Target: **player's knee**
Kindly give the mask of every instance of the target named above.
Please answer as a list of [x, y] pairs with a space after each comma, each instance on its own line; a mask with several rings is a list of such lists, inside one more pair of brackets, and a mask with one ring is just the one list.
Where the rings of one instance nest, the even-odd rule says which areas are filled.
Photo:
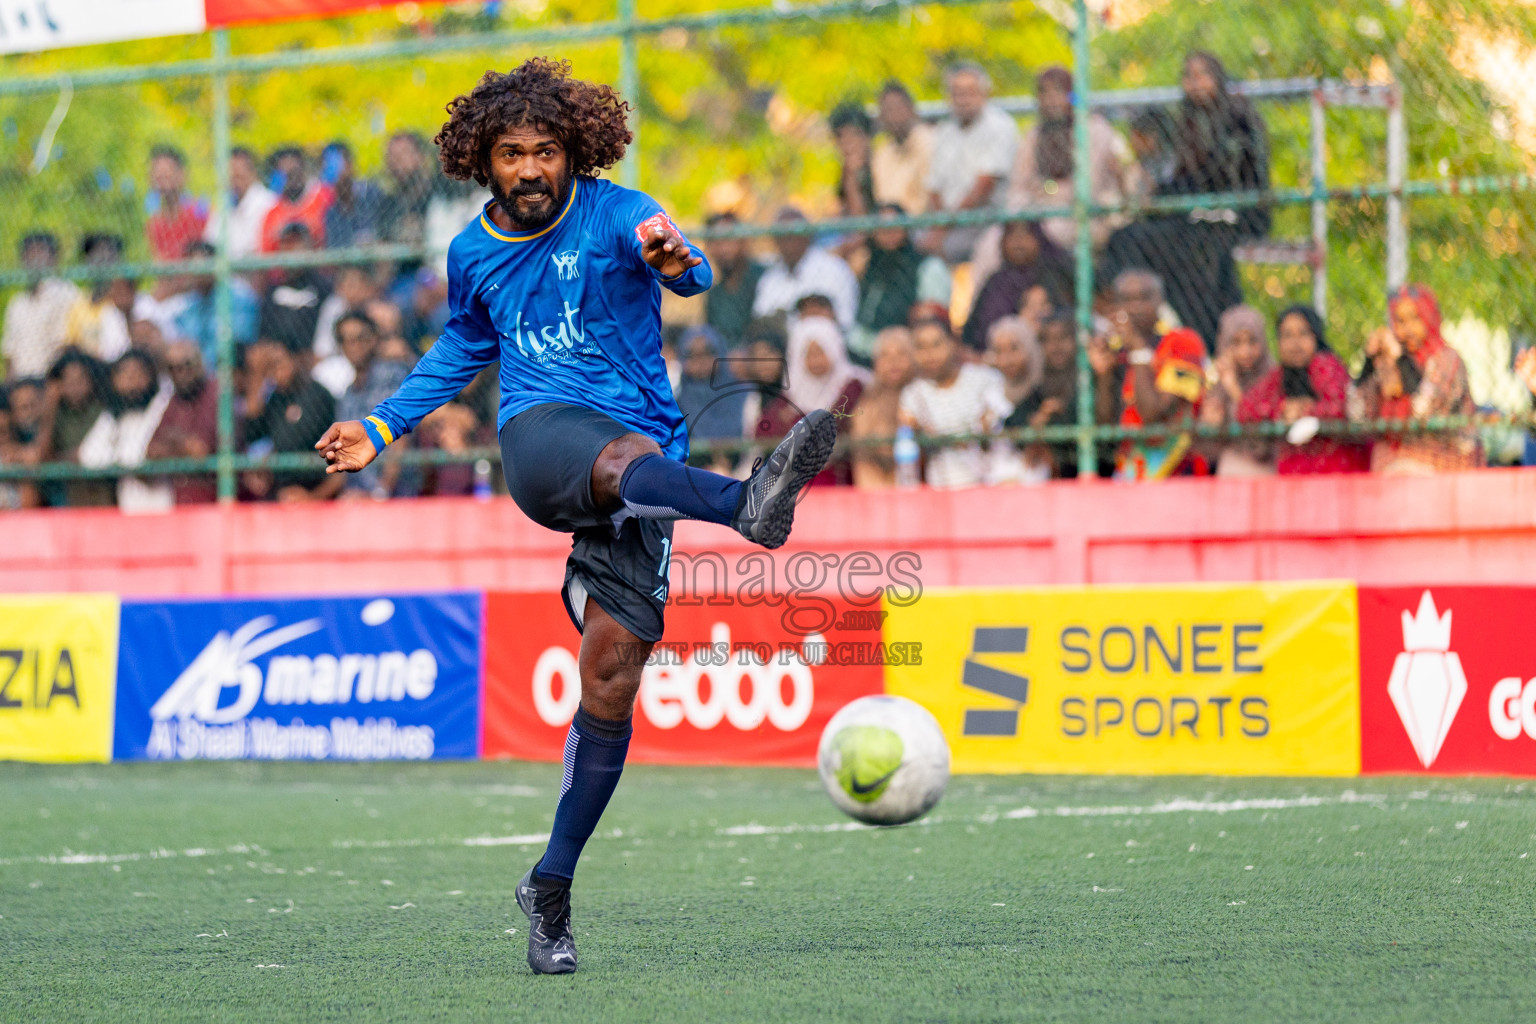
[[609, 720], [625, 719], [632, 714], [641, 681], [641, 667], [623, 664], [616, 657], [591, 666], [582, 665], [582, 703], [590, 713]]
[[643, 455], [661, 453], [660, 447], [654, 440], [639, 433], [630, 433], [616, 439], [605, 446], [593, 465], [592, 476], [592, 491], [594, 499], [600, 508], [615, 512], [622, 503], [620, 485], [625, 471], [631, 462]]

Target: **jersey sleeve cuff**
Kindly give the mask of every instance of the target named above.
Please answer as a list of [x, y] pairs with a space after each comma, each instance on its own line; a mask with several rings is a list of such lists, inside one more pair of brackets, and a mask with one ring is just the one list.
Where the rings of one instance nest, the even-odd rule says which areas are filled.
[[371, 415], [363, 419], [362, 423], [366, 432], [378, 451], [382, 452], [396, 437], [393, 431], [385, 421], [377, 416]]

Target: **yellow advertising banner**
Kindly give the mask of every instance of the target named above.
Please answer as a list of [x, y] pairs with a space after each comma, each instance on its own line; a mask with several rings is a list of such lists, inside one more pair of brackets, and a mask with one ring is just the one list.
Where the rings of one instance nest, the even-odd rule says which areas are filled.
[[111, 753], [119, 622], [119, 599], [114, 595], [70, 595], [0, 596], [0, 760], [60, 762], [109, 761]]
[[1186, 585], [1182, 586], [930, 590], [908, 608], [886, 604], [885, 640], [921, 643], [921, 663], [886, 667], [886, 692], [914, 699], [935, 714], [950, 744], [955, 772], [1162, 773], [1353, 775], [1360, 767], [1358, 608], [1355, 586], [1347, 582]]

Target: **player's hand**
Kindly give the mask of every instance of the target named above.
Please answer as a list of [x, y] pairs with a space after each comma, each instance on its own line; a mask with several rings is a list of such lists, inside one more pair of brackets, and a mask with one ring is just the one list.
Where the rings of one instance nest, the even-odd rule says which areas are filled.
[[379, 453], [361, 421], [334, 422], [314, 446], [327, 462], [326, 474], [341, 472], [357, 472], [371, 463]]
[[659, 224], [651, 227], [643, 247], [642, 256], [646, 263], [665, 277], [677, 277], [702, 263], [704, 259], [693, 255], [689, 246], [679, 233]]

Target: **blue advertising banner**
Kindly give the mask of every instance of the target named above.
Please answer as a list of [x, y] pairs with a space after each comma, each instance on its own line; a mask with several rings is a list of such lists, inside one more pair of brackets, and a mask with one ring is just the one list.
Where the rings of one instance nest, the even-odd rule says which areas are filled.
[[412, 596], [122, 602], [114, 747], [115, 759], [321, 759], [344, 760], [472, 758], [478, 755], [482, 597], [475, 592]]

